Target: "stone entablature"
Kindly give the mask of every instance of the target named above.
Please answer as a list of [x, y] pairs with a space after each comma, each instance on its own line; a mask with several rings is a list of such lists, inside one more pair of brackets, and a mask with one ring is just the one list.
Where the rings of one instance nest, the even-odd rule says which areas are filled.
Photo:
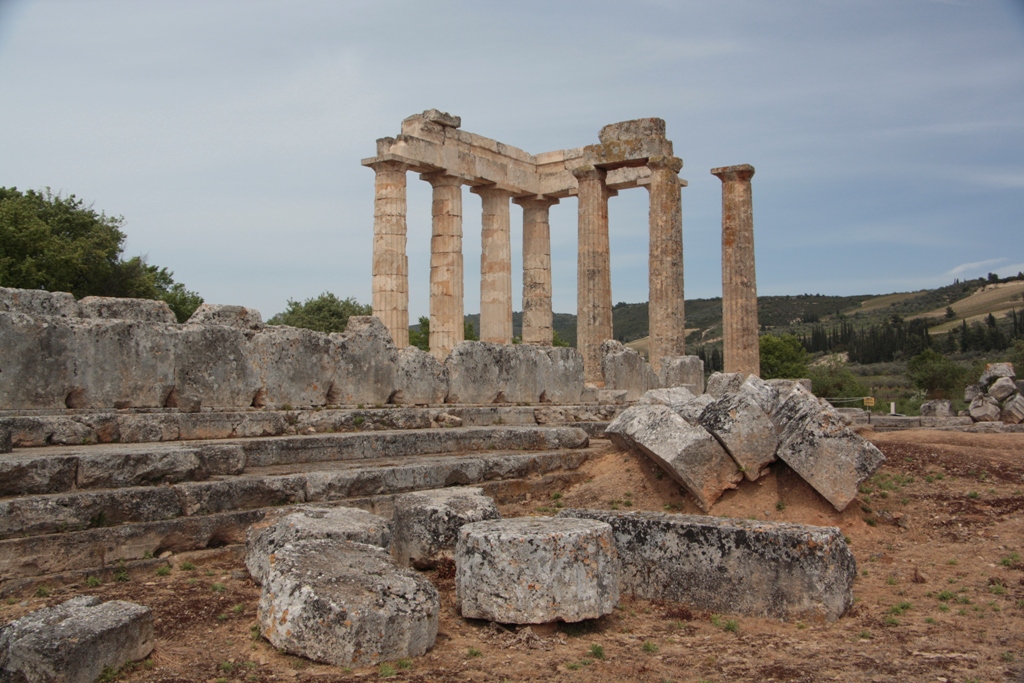
[[373, 277], [373, 307], [400, 349], [408, 344], [408, 270], [406, 254], [405, 172], [416, 172], [433, 186], [433, 221], [431, 247], [430, 351], [442, 360], [463, 338], [463, 282], [461, 185], [482, 197], [481, 340], [502, 344], [511, 344], [512, 294], [509, 200], [523, 206], [523, 276], [524, 344], [552, 345], [549, 207], [564, 197], [579, 196], [578, 341], [589, 381], [601, 383], [600, 345], [611, 336], [611, 288], [607, 201], [620, 190], [646, 186], [651, 192], [651, 235], [650, 280], [652, 316], [651, 362], [656, 370], [662, 357], [684, 354], [681, 189], [686, 183], [677, 177], [683, 162], [675, 156], [662, 119], [645, 118], [608, 125], [600, 130], [598, 144], [531, 155], [525, 151], [460, 129], [461, 118], [433, 109], [405, 119], [399, 136], [377, 139], [377, 155], [361, 162], [376, 171]]

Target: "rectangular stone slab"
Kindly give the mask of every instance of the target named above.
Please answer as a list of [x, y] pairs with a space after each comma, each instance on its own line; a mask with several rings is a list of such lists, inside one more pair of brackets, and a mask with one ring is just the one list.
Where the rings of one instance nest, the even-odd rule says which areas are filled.
[[703, 610], [791, 620], [836, 621], [853, 603], [853, 582], [856, 575], [856, 563], [839, 528], [648, 512], [619, 512], [571, 509], [560, 512], [559, 516], [594, 519], [611, 524], [622, 566], [622, 591], [646, 599], [662, 599], [684, 603]]
[[695, 497], [700, 508], [707, 511], [726, 490], [734, 488], [743, 477], [737, 466], [717, 440], [703, 427], [691, 425], [670, 408], [663, 405], [638, 405], [624, 411], [606, 428], [606, 434], [621, 447], [638, 449], [653, 460]]

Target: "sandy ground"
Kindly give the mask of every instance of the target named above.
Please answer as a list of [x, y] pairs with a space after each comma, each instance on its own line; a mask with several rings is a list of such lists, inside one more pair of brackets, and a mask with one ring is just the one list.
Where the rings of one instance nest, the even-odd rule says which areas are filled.
[[[680, 605], [625, 599], [613, 614], [597, 621], [540, 630], [511, 630], [484, 622], [462, 620], [456, 613], [450, 567], [428, 573], [442, 594], [441, 628], [435, 647], [422, 658], [347, 671], [279, 653], [259, 636], [255, 618], [259, 589], [250, 582], [237, 555], [222, 550], [191, 556], [195, 569], [183, 569], [183, 557], [172, 558], [169, 575], [139, 571], [99, 586], [74, 585], [52, 586], [48, 595], [19, 595], [0, 608], [0, 624], [81, 593], [132, 600], [154, 607], [159, 642], [150, 659], [113, 676], [109, 680], [169, 682], [358, 681], [641, 681], [661, 682], [735, 681], [1024, 681], [1024, 435], [991, 435], [918, 431], [868, 435], [886, 454], [889, 460], [844, 513], [837, 513], [790, 470], [777, 462], [768, 476], [728, 493], [712, 510], [713, 515], [841, 526], [857, 559], [856, 606], [836, 624], [789, 623], [732, 615], [712, 615]], [[562, 506], [698, 512], [677, 486], [642, 457], [607, 446], [606, 455], [586, 464], [586, 481], [546, 498], [503, 507], [504, 515], [553, 514]]]

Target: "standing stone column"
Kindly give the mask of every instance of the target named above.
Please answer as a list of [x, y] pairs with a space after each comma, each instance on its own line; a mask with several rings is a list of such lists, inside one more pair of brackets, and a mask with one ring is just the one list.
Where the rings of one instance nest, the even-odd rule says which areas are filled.
[[606, 186], [606, 171], [590, 166], [583, 166], [572, 171], [578, 182], [578, 294], [577, 317], [577, 347], [584, 359], [585, 381], [602, 383], [600, 348], [603, 341], [613, 338], [608, 214], [608, 199], [617, 193]]
[[469, 190], [482, 198], [480, 333], [480, 341], [502, 344], [510, 344], [512, 340], [512, 289], [511, 266], [510, 215], [509, 201], [511, 192], [491, 186], [480, 186]]
[[408, 260], [406, 252], [407, 223], [406, 180], [407, 165], [397, 161], [382, 161], [371, 165], [375, 172], [374, 234], [372, 272], [372, 312], [389, 331], [396, 346], [400, 349], [409, 345], [409, 317]]
[[678, 173], [682, 166], [682, 160], [676, 157], [651, 157], [647, 164], [651, 171], [650, 185], [649, 234], [649, 362], [655, 372], [659, 371], [661, 357], [666, 356], [680, 356], [685, 354], [684, 280], [681, 199], [681, 190]]
[[430, 287], [430, 329], [429, 342], [431, 354], [442, 362], [455, 345], [464, 340], [464, 286], [462, 240], [462, 179], [439, 171], [421, 174], [421, 178], [431, 184], [433, 188]]
[[759, 339], [753, 229], [751, 180], [755, 170], [750, 164], [711, 169], [711, 173], [722, 180], [722, 247], [724, 371], [759, 375]]
[[553, 345], [553, 325], [549, 209], [560, 201], [554, 198], [521, 198], [512, 200], [523, 208], [523, 318], [522, 343], [549, 346]]

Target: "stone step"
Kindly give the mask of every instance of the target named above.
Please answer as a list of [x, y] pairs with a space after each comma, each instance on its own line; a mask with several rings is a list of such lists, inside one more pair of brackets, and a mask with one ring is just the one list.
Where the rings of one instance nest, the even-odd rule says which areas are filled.
[[206, 480], [217, 475], [240, 475], [256, 467], [332, 461], [364, 460], [405, 456], [492, 450], [544, 450], [586, 447], [588, 440], [586, 431], [571, 427], [543, 427], [534, 425], [351, 432], [222, 440], [140, 444], [104, 444], [22, 449], [0, 456], [0, 497], [64, 492], [87, 489], [116, 488]]
[[[262, 520], [269, 511], [280, 512], [289, 506], [263, 507], [143, 522], [135, 521], [122, 524], [0, 540], [0, 597], [50, 582], [82, 581], [86, 576], [109, 573], [120, 567], [146, 567], [166, 560], [153, 559], [168, 551], [175, 555], [211, 548], [241, 548], [249, 526]], [[561, 490], [583, 479], [578, 467], [598, 449], [589, 448], [557, 453], [520, 454], [490, 454], [480, 457], [490, 463], [470, 463], [471, 458], [465, 456], [467, 468], [454, 467], [459, 463], [435, 464], [433, 476], [419, 477], [417, 491], [441, 487], [450, 477], [481, 488], [499, 503], [517, 502], [531, 497], [546, 498], [554, 490]], [[353, 472], [357, 477], [364, 476], [363, 485], [350, 488], [350, 492], [366, 491], [363, 495], [312, 502], [358, 507], [387, 518], [392, 516], [395, 498], [406, 491], [397, 480], [375, 482], [364, 472]], [[492, 478], [503, 474], [520, 476]], [[399, 477], [399, 472], [384, 475]]]
[[107, 443], [146, 443], [187, 440], [224, 439], [295, 434], [387, 430], [424, 429], [439, 426], [439, 422], [459, 420], [463, 426], [566, 424], [577, 422], [599, 422], [611, 420], [622, 406], [593, 404], [573, 405], [540, 404], [527, 406], [490, 404], [481, 406], [447, 405], [420, 407], [393, 406], [290, 411], [272, 410], [181, 412], [177, 409], [123, 410], [119, 411], [74, 410], [56, 411], [0, 411], [0, 421], [10, 425], [14, 447], [29, 447]]
[[165, 486], [136, 486], [22, 496], [0, 500], [0, 539], [73, 531], [120, 524], [153, 522], [304, 502], [334, 501], [358, 497], [476, 483], [489, 480], [518, 478], [559, 469], [575, 469], [595, 451], [591, 447], [523, 453], [501, 452], [362, 460], [357, 462], [295, 463], [254, 468], [245, 474], [215, 476], [205, 481], [183, 482]]

